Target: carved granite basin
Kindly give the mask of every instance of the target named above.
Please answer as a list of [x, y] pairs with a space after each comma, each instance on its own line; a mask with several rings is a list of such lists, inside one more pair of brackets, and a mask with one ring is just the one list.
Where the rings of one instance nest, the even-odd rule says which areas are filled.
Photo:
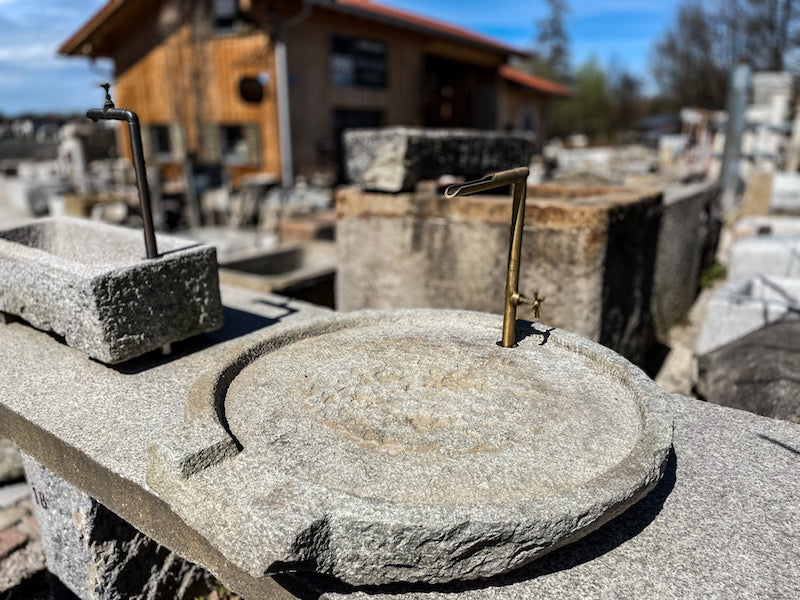
[[20, 227], [0, 231], [0, 312], [18, 316], [37, 328], [63, 336], [66, 343], [105, 363], [118, 363], [179, 340], [220, 327], [223, 323], [215, 249], [211, 247], [166, 236], [158, 236], [160, 257], [146, 260], [141, 232], [85, 220], [60, 217], [39, 220]]
[[148, 484], [189, 524], [215, 545], [225, 557], [255, 576], [288, 571], [317, 571], [356, 585], [474, 579], [509, 571], [592, 531], [644, 496], [658, 482], [672, 441], [669, 399], [649, 378], [614, 352], [572, 334], [520, 322], [517, 348], [498, 347], [501, 318], [479, 313], [411, 310], [390, 312], [370, 311], [328, 317], [301, 327], [284, 328], [257, 344], [240, 348], [195, 384], [189, 396], [183, 426], [151, 445]]

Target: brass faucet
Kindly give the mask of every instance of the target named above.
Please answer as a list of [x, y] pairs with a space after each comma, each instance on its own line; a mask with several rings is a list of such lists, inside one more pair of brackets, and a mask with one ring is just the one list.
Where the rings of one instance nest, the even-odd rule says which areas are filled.
[[481, 179], [449, 186], [445, 191], [445, 198], [470, 195], [491, 189], [513, 184], [513, 200], [511, 230], [511, 236], [505, 294], [505, 303], [501, 345], [506, 348], [515, 347], [516, 308], [520, 304], [529, 304], [533, 309], [535, 318], [539, 318], [539, 311], [541, 304], [545, 299], [536, 291], [532, 300], [520, 294], [518, 289], [521, 251], [524, 223], [525, 204], [527, 189], [527, 179], [529, 172], [527, 166], [488, 175]]

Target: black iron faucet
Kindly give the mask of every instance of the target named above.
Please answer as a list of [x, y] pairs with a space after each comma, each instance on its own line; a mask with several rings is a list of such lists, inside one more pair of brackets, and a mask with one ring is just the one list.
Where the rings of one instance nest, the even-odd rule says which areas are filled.
[[146, 173], [139, 120], [135, 112], [125, 109], [116, 108], [111, 98], [109, 90], [111, 84], [105, 83], [101, 85], [105, 91], [105, 102], [102, 109], [91, 109], [87, 111], [86, 116], [94, 121], [101, 120], [114, 120], [127, 121], [128, 125], [132, 157], [144, 227], [144, 232], [146, 256], [150, 259], [159, 257], [155, 237], [150, 196]]

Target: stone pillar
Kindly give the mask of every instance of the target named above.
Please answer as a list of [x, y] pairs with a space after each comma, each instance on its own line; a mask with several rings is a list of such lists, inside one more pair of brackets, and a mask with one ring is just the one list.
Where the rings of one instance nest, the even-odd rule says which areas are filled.
[[208, 593], [212, 582], [211, 576], [200, 567], [184, 560], [140, 532], [99, 503], [47, 469], [30, 456], [23, 453], [23, 461], [27, 477], [32, 489], [37, 519], [55, 597], [69, 597], [70, 592], [82, 600], [159, 600], [192, 599]]

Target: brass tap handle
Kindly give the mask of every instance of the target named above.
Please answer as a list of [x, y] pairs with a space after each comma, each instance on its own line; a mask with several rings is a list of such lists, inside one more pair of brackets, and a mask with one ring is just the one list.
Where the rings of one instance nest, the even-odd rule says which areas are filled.
[[530, 305], [533, 311], [534, 315], [536, 319], [540, 318], [540, 307], [542, 303], [546, 300], [546, 297], [539, 297], [539, 292], [538, 290], [534, 292], [533, 298], [528, 298], [520, 294], [516, 300], [518, 304], [525, 304]]

